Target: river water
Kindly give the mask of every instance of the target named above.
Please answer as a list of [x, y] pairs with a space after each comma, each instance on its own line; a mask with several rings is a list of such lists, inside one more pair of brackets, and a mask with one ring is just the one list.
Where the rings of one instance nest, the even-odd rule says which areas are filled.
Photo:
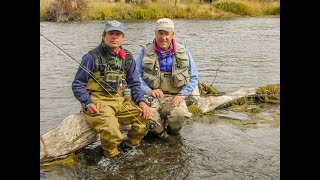
[[[223, 120], [223, 118], [212, 115], [213, 116], [194, 119], [188, 122], [181, 131], [181, 136], [173, 137], [165, 141], [146, 138], [135, 154], [121, 156], [115, 161], [109, 162], [88, 164], [83, 161], [79, 155], [80, 162], [75, 165], [53, 165], [40, 168], [40, 179], [182, 179], [280, 179], [280, 127], [275, 128], [266, 124], [258, 125], [254, 128], [244, 127], [229, 122], [240, 120]], [[221, 92], [232, 92], [244, 87], [257, 87], [269, 84], [280, 83], [280, 18], [234, 18], [236, 19], [212, 20], [174, 20], [176, 32], [175, 39], [188, 47], [196, 63], [199, 73], [199, 80], [207, 84], [212, 84]], [[56, 127], [63, 119], [80, 111], [80, 103], [73, 97], [71, 86], [78, 64], [64, 53], [40, 35], [40, 135]], [[97, 46], [100, 41], [105, 21], [88, 21], [64, 23], [40, 22], [40, 29], [41, 33], [79, 62], [84, 53]], [[128, 21], [122, 21], [125, 25], [125, 42], [123, 46], [131, 51], [136, 59], [141, 48], [139, 45], [143, 45], [153, 40], [154, 30], [154, 21]], [[269, 107], [268, 112], [276, 112], [278, 119], [280, 115], [280, 105]]]

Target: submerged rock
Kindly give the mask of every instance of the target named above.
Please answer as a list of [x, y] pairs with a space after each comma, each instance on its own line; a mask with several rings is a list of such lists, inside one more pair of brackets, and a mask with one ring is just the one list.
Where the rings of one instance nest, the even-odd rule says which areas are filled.
[[245, 120], [249, 120], [249, 116], [246, 114], [240, 112], [226, 111], [221, 111], [220, 113], [214, 114], [220, 117], [230, 118], [232, 119], [244, 121]]

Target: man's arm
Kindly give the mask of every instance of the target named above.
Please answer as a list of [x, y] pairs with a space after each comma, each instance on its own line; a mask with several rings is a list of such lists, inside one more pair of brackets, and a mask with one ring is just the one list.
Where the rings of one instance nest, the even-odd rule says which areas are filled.
[[195, 64], [193, 59], [188, 49], [186, 47], [186, 51], [188, 58], [189, 56], [189, 64], [190, 78], [189, 83], [183, 86], [180, 92], [184, 97], [186, 97], [192, 93], [192, 92], [198, 84], [198, 71]]
[[152, 90], [142, 78], [143, 72], [142, 64], [142, 60], [144, 56], [145, 48], [142, 48], [140, 53], [137, 59], [137, 70], [140, 82], [141, 82], [141, 87], [143, 94], [147, 94]]
[[139, 102], [143, 101], [144, 103], [144, 97], [143, 93], [141, 89], [141, 83], [139, 80], [139, 79], [136, 66], [136, 62], [133, 57], [131, 53], [127, 54], [128, 58], [132, 58], [132, 62], [129, 68], [126, 76], [126, 80], [128, 85], [131, 90], [131, 94], [132, 98], [135, 102], [135, 103], [139, 105]]
[[[75, 98], [80, 102], [82, 107], [86, 107], [88, 104], [92, 103], [92, 101], [88, 92], [86, 89], [86, 84], [87, 84], [90, 77], [90, 76], [84, 69], [79, 66], [73, 82], [72, 83], [72, 90]], [[94, 66], [93, 57], [89, 54], [87, 54], [83, 56], [81, 63], [82, 67], [86, 68], [87, 69], [92, 72], [94, 72]]]

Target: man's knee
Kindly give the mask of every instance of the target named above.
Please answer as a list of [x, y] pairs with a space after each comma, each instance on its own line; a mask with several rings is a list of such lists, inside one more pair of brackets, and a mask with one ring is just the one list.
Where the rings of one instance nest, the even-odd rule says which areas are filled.
[[186, 119], [191, 117], [192, 115], [193, 114], [189, 112], [187, 108], [180, 106], [178, 107], [174, 107], [170, 112], [169, 116], [174, 117], [182, 118], [186, 118]]
[[168, 125], [175, 128], [175, 129], [181, 127], [185, 123], [187, 119], [191, 117], [192, 113], [189, 112], [183, 108], [177, 107], [178, 108], [174, 108], [167, 117], [168, 119]]
[[187, 119], [188, 119], [193, 115], [188, 110], [182, 107], [177, 107], [173, 109], [167, 117], [168, 117], [168, 123], [167, 130], [168, 134], [175, 135], [179, 134], [179, 133], [181, 129], [184, 125], [185, 124]]

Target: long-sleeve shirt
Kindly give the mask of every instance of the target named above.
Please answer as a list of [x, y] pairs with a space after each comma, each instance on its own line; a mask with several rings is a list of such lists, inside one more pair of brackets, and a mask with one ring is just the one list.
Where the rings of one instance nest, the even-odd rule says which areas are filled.
[[[75, 97], [81, 104], [83, 108], [84, 107], [89, 104], [93, 102], [87, 90], [86, 89], [86, 84], [87, 84], [90, 77], [91, 77], [83, 68], [79, 67], [77, 71], [73, 82], [72, 83], [72, 90]], [[127, 72], [126, 77], [127, 84], [131, 90], [131, 95], [136, 104], [139, 104], [140, 101], [144, 101], [144, 97], [141, 88], [140, 82], [138, 76], [136, 67], [136, 63], [131, 54], [128, 55], [132, 57], [132, 62]], [[91, 54], [89, 53], [88, 53], [83, 56], [81, 63], [81, 65], [87, 69], [92, 72], [95, 72], [95, 67], [94, 60]]]
[[[198, 84], [198, 71], [195, 64], [193, 59], [188, 49], [186, 47], [186, 53], [189, 59], [189, 66], [190, 76], [190, 80], [188, 84], [184, 85], [179, 93], [186, 97], [186, 96], [190, 95], [195, 88]], [[137, 59], [137, 65], [138, 75], [141, 82], [141, 87], [144, 94], [147, 94], [152, 90], [142, 78], [143, 70], [142, 64], [142, 60], [144, 56], [145, 50], [145, 48], [142, 48], [140, 53]]]

